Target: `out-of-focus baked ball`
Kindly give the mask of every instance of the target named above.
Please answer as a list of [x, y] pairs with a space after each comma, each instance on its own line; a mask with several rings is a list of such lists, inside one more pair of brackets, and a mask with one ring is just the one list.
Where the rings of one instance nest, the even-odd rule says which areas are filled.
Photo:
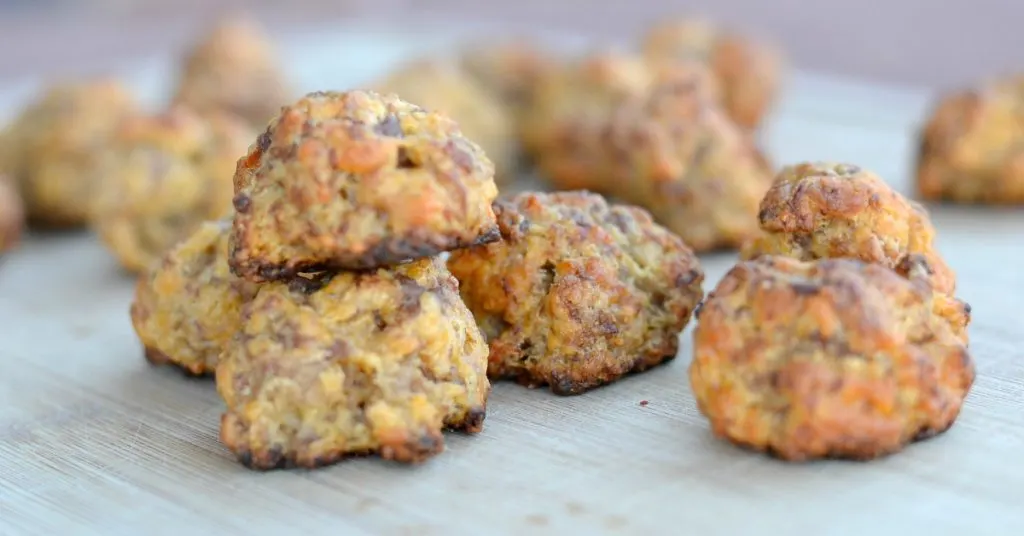
[[350, 455], [375, 453], [384, 458], [407, 463], [420, 462], [444, 450], [443, 428], [477, 432], [482, 428], [490, 385], [486, 376], [487, 348], [482, 335], [458, 294], [458, 284], [439, 258], [425, 258], [406, 264], [372, 271], [325, 273], [262, 285], [254, 300], [243, 307], [243, 326], [234, 342], [228, 345], [217, 371], [217, 387], [228, 408], [221, 421], [221, 440], [247, 466], [260, 469], [292, 466], [313, 467], [330, 464]]
[[127, 271], [142, 272], [174, 245], [193, 233], [204, 221], [218, 219], [230, 214], [233, 189], [232, 177], [237, 159], [246, 153], [247, 146], [253, 137], [251, 130], [233, 116], [212, 112], [201, 115], [184, 106], [179, 105], [155, 115], [139, 115], [124, 122], [114, 135], [106, 156], [98, 168], [103, 177], [91, 208], [91, 225], [106, 246]]
[[776, 100], [779, 90], [782, 65], [780, 52], [773, 46], [727, 30], [706, 20], [688, 19], [662, 22], [650, 27], [642, 42], [645, 57], [654, 62], [699, 61], [711, 67], [721, 86], [721, 102], [731, 119], [745, 129], [754, 129], [760, 125]]
[[970, 204], [1013, 205], [1024, 204], [1024, 74], [992, 81], [978, 88], [953, 93], [942, 98], [935, 106], [922, 131], [917, 166], [917, 188], [921, 197], [928, 200]]
[[530, 386], [548, 385], [556, 394], [575, 395], [613, 381], [630, 372], [643, 371], [675, 357], [679, 335], [702, 296], [703, 273], [693, 252], [676, 236], [653, 222], [647, 212], [634, 207], [608, 204], [600, 195], [584, 192], [535, 193], [526, 192], [495, 204], [503, 241], [453, 252], [448, 265], [460, 282], [461, 294], [490, 341], [489, 374], [494, 378], [510, 378]]
[[559, 67], [559, 61], [548, 52], [543, 50], [527, 40], [521, 38], [495, 42], [483, 43], [479, 42], [466, 45], [461, 54], [461, 61], [463, 68], [504, 105], [513, 117], [517, 117], [531, 105], [539, 82], [550, 73]]
[[218, 220], [204, 223], [189, 237], [168, 251], [161, 260], [139, 279], [130, 311], [133, 327], [144, 348], [145, 356], [153, 365], [172, 364], [191, 375], [205, 375], [214, 373], [223, 348], [241, 328], [241, 308], [256, 292], [257, 286], [231, 274], [227, 263], [230, 220]]
[[497, 195], [493, 165], [478, 145], [463, 135], [455, 121], [392, 96], [363, 91], [313, 93], [285, 108], [239, 162], [235, 180], [235, 213], [231, 263], [234, 272], [256, 282], [285, 278], [297, 273], [330, 269], [365, 269], [393, 264], [499, 238], [491, 204]]
[[679, 235], [697, 252], [738, 247], [757, 234], [757, 211], [759, 202], [772, 183], [772, 165], [747, 133], [740, 130], [729, 120], [703, 87], [702, 77], [690, 68], [663, 68], [656, 86], [644, 96], [621, 103], [615, 110], [605, 135], [605, 151], [609, 156], [608, 168], [612, 178], [605, 191], [616, 197], [647, 209], [658, 222]]
[[497, 95], [490, 92], [456, 62], [436, 59], [418, 59], [406, 64], [371, 86], [380, 93], [392, 93], [405, 101], [448, 116], [458, 123], [459, 128], [466, 137], [479, 145], [494, 164], [499, 182], [512, 181], [517, 170], [518, 154], [512, 118], [502, 104]]
[[[520, 126], [522, 142], [542, 174], [556, 188], [565, 190], [586, 189], [603, 192], [609, 180], [607, 166], [612, 157], [608, 152], [607, 130], [610, 117], [622, 102], [647, 95], [660, 81], [662, 71], [653, 69], [639, 57], [615, 51], [599, 51], [585, 55], [542, 77], [538, 83], [533, 103], [524, 113]], [[698, 65], [691, 64], [689, 70], [696, 88], [711, 95], [716, 91], [710, 72]]]
[[761, 255], [782, 255], [806, 261], [829, 258], [854, 258], [896, 269], [909, 255], [920, 255], [926, 261], [932, 283], [938, 291], [948, 293], [955, 292], [955, 275], [934, 246], [935, 230], [924, 207], [903, 197], [872, 172], [851, 164], [820, 162], [806, 162], [785, 167], [777, 176], [773, 185], [761, 203], [759, 217], [762, 235], [744, 246], [741, 256], [748, 259]]
[[21, 198], [12, 179], [0, 173], [0, 254], [15, 248], [20, 242], [24, 224], [24, 210]]
[[255, 21], [243, 17], [221, 20], [186, 52], [173, 98], [175, 102], [185, 104], [201, 112], [224, 112], [239, 116], [255, 128], [263, 128], [292, 97], [289, 82], [271, 41]]
[[7, 127], [2, 137], [3, 146], [0, 150], [0, 171], [9, 174], [19, 186], [28, 217], [33, 224], [46, 227], [77, 227], [86, 224], [89, 206], [99, 181], [95, 167], [107, 147], [111, 135], [121, 120], [137, 111], [136, 101], [124, 86], [111, 78], [99, 77], [72, 82], [55, 83], [28, 105]]
[[684, 238], [688, 245], [699, 251], [735, 247], [757, 234], [757, 204], [771, 183], [772, 168], [749, 134], [739, 129], [725, 116], [717, 102], [717, 86], [708, 69], [699, 63], [676, 62], [654, 66], [634, 57], [610, 53], [592, 55], [543, 84], [528, 123], [538, 169], [557, 189], [586, 189], [610, 195], [647, 209], [658, 222]]
[[976, 373], [964, 339], [970, 309], [964, 303], [934, 291], [915, 268], [908, 279], [883, 266], [844, 258], [805, 262], [790, 258], [767, 256], [738, 264], [725, 276], [701, 307], [694, 333], [694, 354], [689, 377], [700, 411], [709, 419], [713, 433], [734, 443], [794, 461], [828, 457], [870, 459], [898, 451], [911, 442], [940, 434], [952, 426], [972, 385]]

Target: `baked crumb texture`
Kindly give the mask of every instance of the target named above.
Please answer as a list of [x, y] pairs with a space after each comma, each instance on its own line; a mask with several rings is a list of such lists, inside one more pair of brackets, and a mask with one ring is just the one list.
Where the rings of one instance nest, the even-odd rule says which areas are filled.
[[761, 255], [781, 255], [807, 261], [831, 258], [851, 258], [878, 264], [893, 269], [911, 265], [904, 262], [912, 257], [929, 273], [929, 279], [937, 291], [952, 294], [955, 290], [955, 274], [939, 254], [934, 244], [935, 231], [925, 207], [900, 195], [874, 173], [851, 164], [819, 162], [810, 162], [785, 167], [777, 176], [771, 188], [760, 204], [759, 219], [762, 235], [744, 246], [740, 256], [746, 260]]
[[397, 98], [368, 91], [312, 93], [284, 109], [239, 161], [235, 176], [234, 219], [230, 263], [234, 273], [256, 282], [288, 278], [302, 272], [336, 269], [370, 269], [499, 239], [491, 204], [497, 196], [493, 165], [479, 145], [466, 138], [453, 120]]
[[614, 381], [628, 373], [643, 371], [676, 357], [679, 335], [702, 296], [703, 273], [694, 254], [678, 237], [652, 221], [648, 213], [639, 208], [609, 204], [599, 195], [585, 192], [527, 193], [495, 204], [503, 241], [453, 252], [448, 265], [460, 282], [462, 295], [490, 342], [489, 373], [492, 378], [509, 378], [529, 386], [546, 386], [559, 395], [574, 395]]
[[721, 87], [706, 66], [699, 62], [664, 62], [652, 64], [639, 57], [616, 52], [595, 52], [545, 78], [538, 87], [536, 100], [522, 124], [522, 137], [542, 173], [556, 189], [588, 189], [647, 209], [655, 220], [683, 238], [696, 252], [736, 247], [757, 234], [757, 205], [771, 184], [772, 167], [748, 134], [730, 120], [717, 102]]
[[115, 132], [98, 168], [101, 178], [91, 207], [90, 224], [105, 245], [127, 271], [143, 273], [177, 243], [188, 237], [204, 222], [230, 215], [233, 190], [232, 175], [238, 156], [244, 154], [253, 134], [247, 126], [232, 116], [215, 112], [200, 114], [180, 104], [155, 115], [138, 115], [123, 121]]
[[949, 94], [937, 102], [920, 135], [920, 146], [917, 167], [917, 189], [922, 199], [967, 204], [1024, 205], [1024, 74], [992, 81], [976, 88]]
[[765, 256], [736, 265], [709, 295], [699, 311], [694, 336], [694, 357], [689, 370], [691, 385], [700, 411], [709, 419], [713, 433], [734, 443], [794, 461], [822, 458], [872, 459], [898, 451], [909, 443], [940, 434], [952, 426], [973, 383], [976, 371], [965, 343], [969, 306], [934, 290], [922, 273], [912, 269], [908, 278], [880, 265], [848, 259], [830, 259], [807, 262], [785, 257]]
[[186, 374], [196, 376], [214, 374], [222, 350], [241, 328], [241, 307], [256, 294], [257, 286], [232, 274], [227, 263], [230, 219], [203, 223], [191, 236], [174, 247], [146, 273], [139, 278], [130, 311], [133, 327], [144, 348], [144, 356], [154, 365], [171, 364], [182, 369]]
[[323, 466], [352, 455], [377, 454], [386, 459], [409, 463], [421, 462], [444, 450], [443, 428], [475, 432], [482, 428], [490, 385], [486, 376], [487, 346], [468, 309], [459, 298], [457, 282], [439, 258], [434, 257], [376, 270], [314, 274], [261, 285], [254, 299], [242, 307], [242, 326], [234, 342], [226, 347], [216, 373], [217, 388], [228, 408], [221, 421], [221, 440], [246, 466], [258, 469]]
[[95, 168], [105, 152], [115, 129], [124, 118], [137, 112], [137, 105], [134, 98], [123, 85], [109, 78], [98, 77], [70, 82], [58, 82], [44, 90], [37, 99], [30, 102], [0, 133], [0, 173], [5, 173], [14, 181], [20, 191], [26, 214], [33, 226], [52, 228], [72, 228], [85, 226], [88, 219], [88, 209], [99, 188], [102, 176]]

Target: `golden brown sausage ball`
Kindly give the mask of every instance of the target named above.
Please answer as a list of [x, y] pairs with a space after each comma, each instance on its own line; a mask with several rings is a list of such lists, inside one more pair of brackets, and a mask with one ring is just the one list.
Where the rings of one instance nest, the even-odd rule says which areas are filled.
[[236, 160], [243, 155], [252, 136], [250, 129], [231, 116], [214, 113], [200, 115], [183, 106], [177, 106], [155, 115], [140, 115], [123, 122], [113, 137], [106, 156], [98, 166], [103, 177], [92, 205], [91, 225], [106, 246], [125, 269], [136, 273], [144, 271], [170, 248], [187, 237], [205, 221], [230, 215], [233, 189], [232, 177]]
[[954, 93], [942, 98], [932, 111], [921, 134], [920, 152], [917, 164], [917, 187], [922, 199], [970, 204], [1013, 205], [1024, 204], [1024, 74], [997, 80], [978, 88]]
[[937, 435], [952, 426], [972, 385], [976, 372], [965, 343], [969, 306], [932, 289], [920, 270], [912, 268], [907, 278], [885, 267], [849, 259], [832, 259], [809, 262], [769, 256], [739, 263], [723, 278], [701, 307], [694, 333], [694, 353], [689, 379], [701, 413], [709, 419], [713, 433], [734, 443], [793, 461], [827, 457], [869, 459], [896, 452], [911, 442]]
[[[520, 126], [522, 142], [544, 177], [553, 183], [556, 188], [565, 190], [584, 189], [603, 191], [613, 178], [608, 176], [607, 167], [611, 158], [606, 132], [611, 117], [625, 100], [643, 98], [661, 84], [664, 72], [652, 68], [639, 57], [614, 51], [600, 51], [585, 55], [540, 78], [532, 104], [524, 112]], [[707, 95], [715, 95], [716, 88], [709, 72], [701, 66], [693, 64], [686, 66], [673, 66], [671, 72], [686, 69], [693, 87]]]
[[605, 137], [606, 152], [611, 159], [607, 167], [614, 178], [606, 189], [613, 196], [647, 209], [658, 222], [679, 235], [697, 252], [738, 247], [757, 234], [757, 211], [759, 202], [772, 183], [772, 166], [747, 133], [740, 131], [708, 97], [700, 77], [689, 69], [665, 69], [657, 86], [644, 97], [623, 102], [615, 111]]
[[740, 126], [746, 129], [757, 129], [776, 101], [779, 91], [782, 64], [780, 54], [773, 46], [724, 29], [706, 20], [694, 19], [690, 20], [675, 20], [659, 23], [650, 28], [643, 41], [643, 49], [647, 58], [655, 62], [699, 61], [708, 65], [714, 73], [721, 88], [721, 102], [729, 117]]
[[238, 18], [220, 21], [186, 52], [173, 100], [204, 113], [221, 112], [237, 115], [255, 128], [263, 128], [292, 97], [288, 81], [271, 42], [263, 33], [262, 29], [252, 20]]
[[19, 185], [28, 217], [34, 225], [49, 227], [78, 227], [87, 223], [88, 211], [101, 179], [95, 167], [104, 155], [112, 135], [121, 121], [138, 110], [135, 98], [118, 82], [110, 78], [99, 77], [79, 81], [55, 83], [22, 111], [5, 130], [0, 157], [0, 172], [6, 171]]
[[479, 146], [464, 136], [452, 119], [388, 95], [362, 91], [313, 93], [284, 109], [239, 162], [235, 180], [235, 214], [231, 264], [234, 272], [256, 282], [286, 278], [297, 273], [327, 269], [363, 269], [388, 265], [498, 238], [491, 202], [497, 197], [493, 165]]
[[460, 282], [460, 292], [490, 341], [489, 374], [494, 378], [510, 378], [530, 386], [548, 385], [557, 395], [577, 394], [611, 382], [628, 373], [643, 371], [675, 357], [679, 335], [702, 296], [703, 273], [694, 254], [678, 237], [654, 223], [646, 212], [634, 207], [608, 204], [600, 195], [584, 192], [537, 193], [527, 192], [495, 204], [503, 241], [453, 252], [448, 265]]
[[461, 55], [461, 61], [464, 69], [501, 102], [513, 116], [517, 117], [532, 104], [538, 83], [551, 72], [559, 67], [559, 62], [549, 53], [541, 49], [523, 38], [487, 43], [472, 43], [466, 46]]
[[262, 285], [255, 298], [243, 308], [242, 329], [223, 354], [217, 372], [217, 387], [228, 408], [221, 421], [221, 441], [247, 466], [260, 469], [292, 466], [315, 467], [332, 463], [350, 455], [374, 453], [386, 459], [409, 463], [421, 462], [444, 450], [443, 428], [477, 432], [482, 428], [490, 385], [486, 376], [487, 348], [483, 337], [458, 295], [458, 284], [439, 258], [425, 258], [406, 264], [372, 271], [325, 273]]
[[214, 374], [222, 350], [241, 327], [241, 308], [256, 292], [257, 286], [231, 274], [227, 263], [230, 220], [205, 222], [188, 238], [170, 250], [150, 271], [139, 278], [134, 299], [130, 309], [133, 327], [144, 348], [146, 358], [154, 364], [173, 364], [192, 376]]
[[921, 255], [926, 261], [936, 290], [947, 293], [955, 292], [955, 276], [934, 246], [935, 230], [924, 207], [903, 197], [872, 172], [850, 164], [818, 162], [789, 165], [779, 173], [773, 186], [761, 202], [759, 218], [763, 235], [747, 244], [742, 250], [742, 257], [747, 259], [762, 255], [782, 255], [807, 261], [828, 258], [851, 258], [895, 268], [909, 255]]

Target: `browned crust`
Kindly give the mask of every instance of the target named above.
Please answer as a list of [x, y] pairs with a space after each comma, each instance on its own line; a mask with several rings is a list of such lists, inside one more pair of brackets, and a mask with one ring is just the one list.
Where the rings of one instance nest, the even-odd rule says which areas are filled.
[[[397, 445], [384, 445], [378, 450], [369, 449], [357, 452], [331, 451], [308, 461], [298, 459], [294, 453], [278, 448], [256, 451], [246, 448], [241, 441], [237, 441], [235, 430], [236, 426], [229, 414], [225, 413], [221, 417], [220, 439], [223, 444], [234, 453], [239, 462], [248, 469], [259, 471], [268, 471], [282, 469], [313, 469], [333, 465], [349, 459], [376, 456], [382, 459], [410, 465], [417, 465], [423, 463], [444, 451], [445, 447], [443, 436], [440, 432], [426, 434]], [[448, 423], [445, 429], [474, 435], [482, 431], [487, 409], [482, 407], [469, 410], [462, 422]]]
[[[382, 241], [362, 254], [356, 255], [337, 254], [330, 261], [308, 261], [304, 259], [291, 259], [285, 264], [263, 262], [260, 258], [247, 256], [246, 251], [238, 242], [232, 241], [229, 263], [232, 271], [235, 275], [257, 283], [289, 279], [304, 273], [341, 270], [368, 270], [403, 263], [420, 258], [429, 257], [444, 252], [491, 243], [500, 240], [501, 236], [496, 224], [472, 240], [467, 240], [462, 237], [446, 235], [427, 235], [417, 239], [394, 236]], [[235, 218], [235, 228], [240, 236], [246, 236], [246, 225]]]
[[192, 367], [186, 366], [174, 361], [170, 356], [157, 349], [149, 347], [144, 347], [144, 357], [152, 366], [172, 366], [178, 369], [187, 377], [199, 379], [204, 378], [212, 378], [214, 371], [208, 370], [199, 363]]
[[[919, 204], [905, 198], [872, 172], [852, 164], [816, 162], [805, 162], [784, 168], [760, 203], [758, 220], [763, 236], [745, 243], [741, 251], [741, 259], [748, 259], [764, 254], [789, 256], [807, 261], [818, 258], [854, 258], [896, 269], [905, 261], [922, 267], [936, 289], [951, 294], [956, 288], [956, 275], [934, 247], [935, 230], [927, 210]], [[890, 240], [895, 240], [896, 244], [886, 244]]]
[[956, 418], [947, 423], [942, 428], [929, 428], [920, 430], [909, 442], [892, 446], [888, 448], [876, 443], [866, 442], [861, 442], [858, 449], [852, 450], [832, 450], [822, 456], [810, 455], [802, 451], [790, 450], [786, 451], [770, 446], [758, 445], [731, 437], [724, 437], [727, 441], [735, 446], [754, 452], [759, 452], [781, 461], [792, 463], [801, 463], [825, 460], [836, 460], [854, 462], [868, 462], [894, 454], [903, 450], [911, 444], [928, 440], [947, 432], [955, 424]]
[[508, 374], [495, 376], [494, 379], [501, 379], [510, 380], [524, 387], [533, 389], [544, 387], [548, 387], [551, 393], [560, 396], [577, 396], [600, 387], [605, 386], [627, 377], [641, 373], [674, 360], [677, 354], [678, 342], [674, 344], [666, 344], [665, 354], [652, 353], [646, 355], [638, 356], [630, 368], [621, 374], [606, 374], [590, 376], [583, 379], [577, 379], [567, 376], [555, 376], [550, 379], [542, 375], [529, 373], [532, 371], [516, 371]]

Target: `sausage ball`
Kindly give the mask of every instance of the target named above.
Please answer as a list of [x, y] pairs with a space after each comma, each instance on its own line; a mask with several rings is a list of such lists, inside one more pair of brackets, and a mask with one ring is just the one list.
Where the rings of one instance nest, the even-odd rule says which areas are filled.
[[241, 327], [241, 308], [256, 292], [257, 286], [231, 274], [227, 263], [230, 220], [205, 222], [191, 236], [168, 251], [158, 264], [139, 279], [130, 312], [133, 327], [144, 348], [144, 355], [153, 365], [173, 364], [190, 375], [205, 375], [214, 373], [222, 350]]
[[522, 142], [542, 174], [556, 188], [564, 190], [585, 189], [603, 192], [615, 178], [609, 175], [607, 168], [615, 157], [609, 153], [608, 126], [611, 117], [624, 101], [642, 99], [669, 79], [676, 80], [684, 79], [706, 98], [712, 97], [718, 92], [709, 71], [701, 65], [672, 66], [668, 69], [653, 69], [638, 57], [613, 51], [599, 51], [582, 57], [546, 74], [538, 82], [533, 103], [525, 112], [520, 126]]
[[633, 207], [608, 204], [600, 195], [584, 192], [537, 193], [526, 192], [495, 204], [503, 241], [451, 253], [449, 267], [460, 282], [461, 294], [490, 342], [489, 374], [492, 378], [509, 378], [531, 387], [547, 385], [555, 394], [574, 395], [614, 381], [627, 373], [643, 371], [676, 357], [679, 335], [702, 296], [703, 273], [693, 252], [676, 236], [654, 223], [645, 211]]
[[463, 68], [503, 104], [513, 116], [517, 117], [530, 106], [534, 98], [537, 86], [542, 79], [559, 66], [558, 62], [548, 53], [531, 44], [527, 39], [519, 38], [499, 42], [473, 43], [466, 45], [460, 57]]
[[851, 258], [895, 268], [909, 255], [920, 255], [925, 259], [933, 286], [940, 292], [953, 293], [955, 289], [955, 275], [934, 246], [935, 230], [924, 207], [903, 197], [873, 173], [852, 164], [813, 162], [788, 166], [781, 171], [760, 206], [759, 219], [763, 234], [743, 247], [741, 258], [748, 259], [761, 255], [781, 255], [806, 261], [829, 258]]
[[606, 168], [613, 178], [605, 191], [618, 198], [647, 209], [655, 220], [680, 236], [696, 251], [737, 248], [758, 234], [757, 214], [759, 202], [772, 183], [771, 163], [755, 145], [752, 137], [735, 126], [702, 88], [701, 77], [689, 69], [664, 69], [656, 87], [643, 97], [622, 102], [615, 110], [604, 134], [604, 146], [609, 162]]
[[186, 52], [173, 100], [202, 112], [222, 112], [237, 115], [255, 128], [262, 129], [292, 97], [288, 81], [271, 42], [263, 33], [262, 29], [252, 20], [239, 18], [222, 20]]
[[367, 269], [432, 255], [455, 248], [497, 240], [498, 234], [491, 203], [497, 197], [493, 165], [479, 146], [464, 136], [453, 120], [392, 96], [365, 91], [312, 93], [282, 111], [239, 162], [235, 178], [235, 214], [231, 262], [234, 272], [256, 282], [290, 277], [296, 273], [332, 269]]
[[0, 151], [0, 171], [9, 174], [20, 187], [27, 215], [33, 225], [55, 228], [81, 227], [87, 223], [88, 211], [101, 178], [96, 171], [96, 164], [102, 158], [119, 123], [126, 117], [138, 111], [136, 101], [123, 85], [109, 78], [92, 78], [74, 82], [61, 82], [52, 86], [23, 110], [5, 130]]
[[746, 129], [754, 129], [759, 126], [777, 99], [782, 66], [780, 53], [772, 46], [724, 29], [706, 20], [694, 19], [690, 20], [673, 20], [656, 24], [648, 30], [642, 44], [645, 57], [654, 62], [699, 61], [708, 65], [716, 77], [721, 88], [721, 102], [729, 117], [737, 124]]
[[486, 376], [487, 348], [482, 335], [458, 295], [458, 284], [438, 257], [370, 271], [313, 274], [262, 285], [253, 300], [242, 308], [242, 328], [223, 354], [216, 374], [217, 388], [228, 408], [221, 421], [221, 441], [248, 467], [260, 469], [295, 466], [314, 467], [330, 464], [350, 455], [373, 453], [403, 463], [421, 462], [444, 450], [443, 428], [477, 432], [482, 429], [490, 385]]
[[849, 259], [829, 259], [811, 262], [768, 256], [739, 263], [723, 278], [701, 307], [694, 333], [694, 357], [689, 371], [691, 384], [700, 412], [709, 419], [713, 433], [734, 443], [794, 461], [822, 458], [871, 459], [895, 452], [912, 442], [940, 434], [952, 426], [976, 375], [963, 335], [969, 318], [969, 306], [932, 289], [927, 280], [916, 277], [920, 270], [912, 270], [909, 278], [880, 265]]
[[978, 88], [954, 93], [943, 98], [937, 103], [922, 131], [917, 166], [917, 188], [922, 199], [967, 204], [1024, 205], [1024, 74], [998, 80]]
[[459, 64], [447, 61], [421, 59], [407, 63], [391, 74], [373, 85], [374, 89], [382, 93], [393, 93], [403, 100], [446, 115], [456, 121], [460, 129], [467, 138], [480, 145], [486, 155], [495, 165], [497, 179], [501, 182], [511, 181], [516, 170], [518, 157], [512, 120], [496, 95], [488, 91], [473, 77], [463, 71]]
[[216, 113], [200, 115], [180, 105], [153, 116], [140, 115], [124, 122], [114, 135], [108, 153], [98, 167], [103, 176], [92, 207], [91, 224], [103, 242], [127, 271], [141, 273], [173, 246], [190, 235], [204, 221], [220, 218], [230, 214], [233, 189], [232, 176], [237, 158], [245, 153], [249, 141], [253, 136], [251, 130], [233, 117]]

